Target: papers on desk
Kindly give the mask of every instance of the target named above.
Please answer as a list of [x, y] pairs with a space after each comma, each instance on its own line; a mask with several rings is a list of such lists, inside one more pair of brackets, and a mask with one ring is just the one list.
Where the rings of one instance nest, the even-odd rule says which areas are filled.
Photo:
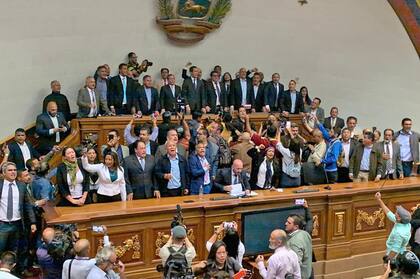
[[[243, 185], [239, 183], [237, 184], [230, 185], [232, 186], [232, 189], [230, 193], [230, 196], [235, 197], [240, 197], [245, 196], [245, 191], [243, 191], [242, 186]], [[259, 195], [256, 193], [257, 192], [251, 191], [249, 195], [249, 196], [253, 197]]]

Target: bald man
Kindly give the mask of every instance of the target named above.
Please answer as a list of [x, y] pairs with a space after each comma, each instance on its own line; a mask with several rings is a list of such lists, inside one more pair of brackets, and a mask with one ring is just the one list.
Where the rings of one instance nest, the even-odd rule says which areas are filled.
[[52, 93], [46, 96], [43, 101], [43, 108], [42, 112], [45, 113], [47, 112], [47, 104], [52, 101], [53, 101], [57, 104], [58, 108], [59, 111], [62, 112], [66, 120], [69, 121], [71, 120], [71, 113], [69, 103], [67, 97], [63, 94], [61, 92], [61, 85], [59, 81], [58, 80], [54, 80], [50, 82], [51, 91]]
[[37, 249], [36, 253], [39, 265], [40, 265], [44, 275], [43, 279], [51, 279], [60, 278], [62, 268], [62, 264], [58, 260], [56, 261], [48, 252], [48, 248], [55, 236], [55, 230], [52, 228], [45, 228], [42, 234], [42, 242], [41, 246]]
[[231, 168], [219, 169], [216, 176], [214, 183], [214, 187], [212, 188], [212, 192], [226, 193], [232, 191], [232, 185], [241, 184], [242, 188], [246, 195], [249, 195], [250, 192], [249, 175], [246, 171], [243, 170], [243, 162], [238, 159], [234, 160]]
[[42, 156], [46, 154], [51, 150], [53, 146], [58, 144], [69, 134], [70, 128], [63, 114], [58, 111], [57, 103], [53, 102], [49, 102], [47, 105], [47, 112], [41, 114], [37, 116], [36, 123], [36, 132], [39, 136], [39, 152]]
[[[85, 239], [80, 239], [75, 243], [74, 248], [76, 255], [74, 259], [69, 259], [64, 262], [63, 266], [62, 275], [62, 279], [71, 279], [86, 278], [92, 268], [96, 262], [95, 258], [92, 259], [89, 257], [90, 253], [90, 244], [89, 240]], [[110, 247], [111, 245], [109, 241], [109, 237], [107, 235], [106, 227], [102, 226], [104, 234], [104, 247]]]
[[287, 247], [287, 235], [284, 230], [276, 229], [271, 234], [269, 240], [269, 248], [275, 251], [273, 255], [268, 259], [268, 265], [266, 269], [264, 262], [264, 258], [261, 254], [256, 258], [256, 262], [258, 266], [259, 272], [262, 278], [266, 279], [283, 278], [288, 274], [292, 274], [294, 279], [301, 279], [301, 276], [299, 262], [297, 254], [292, 250]]

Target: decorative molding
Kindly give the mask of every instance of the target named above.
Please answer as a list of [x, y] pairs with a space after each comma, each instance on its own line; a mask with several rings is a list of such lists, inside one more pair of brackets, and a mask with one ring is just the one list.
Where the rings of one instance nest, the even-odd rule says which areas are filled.
[[[158, 232], [157, 235], [155, 242], [155, 247], [156, 247], [155, 251], [155, 255], [158, 256], [159, 256], [159, 252], [162, 247], [167, 243], [170, 237], [170, 235], [165, 233], [166, 232]], [[188, 229], [187, 232], [187, 236], [191, 243], [195, 244], [195, 237], [193, 229]]]
[[343, 211], [338, 211], [340, 212], [335, 212], [334, 217], [334, 236], [341, 236], [345, 234], [345, 212]]
[[318, 214], [314, 214], [313, 217], [313, 224], [312, 237], [318, 237], [319, 235], [319, 216]]
[[[224, 229], [223, 231], [217, 234], [217, 240], [222, 240], [225, 234], [225, 233]], [[213, 227], [213, 233], [216, 233], [220, 226], [221, 225], [217, 225]]]
[[[137, 234], [129, 238], [124, 241], [123, 240], [123, 245], [114, 247], [115, 251], [116, 254], [118, 258], [122, 258], [128, 251], [133, 250], [133, 253], [131, 257], [133, 260], [140, 259], [140, 249], [141, 247], [139, 238], [138, 234]], [[98, 242], [98, 250], [102, 249], [104, 247], [104, 243], [102, 238], [100, 238]]]
[[362, 223], [366, 223], [369, 226], [373, 226], [377, 220], [379, 220], [377, 228], [384, 228], [385, 226], [385, 215], [382, 209], [378, 209], [371, 214], [363, 210], [358, 210], [358, 213], [356, 219], [356, 230], [361, 232], [362, 228]]
[[411, 211], [411, 214], [413, 214], [416, 209], [420, 208], [420, 203], [416, 204], [416, 205], [412, 207], [410, 211]]

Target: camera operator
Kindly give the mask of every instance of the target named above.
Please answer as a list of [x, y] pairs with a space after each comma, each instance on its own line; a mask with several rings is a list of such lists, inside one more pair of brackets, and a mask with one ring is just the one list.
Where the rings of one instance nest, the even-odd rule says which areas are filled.
[[[417, 256], [413, 252], [409, 251], [405, 251], [404, 253], [400, 254], [394, 259], [388, 261], [387, 268], [385, 272], [379, 279], [385, 279], [389, 278], [398, 279], [420, 279], [420, 274], [418, 273], [420, 270], [420, 262]], [[384, 256], [384, 260], [388, 259]]]
[[[89, 240], [85, 239], [80, 239], [75, 243], [74, 247], [74, 251], [76, 255], [74, 259], [68, 259], [64, 262], [63, 266], [62, 275], [62, 279], [71, 279], [86, 278], [90, 271], [96, 263], [96, 259], [89, 259], [91, 245], [90, 247]], [[111, 245], [109, 241], [109, 238], [107, 234], [107, 229], [105, 226], [101, 226], [99, 231], [104, 233], [104, 237], [103, 239], [104, 243], [104, 247], [110, 247]]]
[[136, 54], [137, 53], [131, 52], [128, 55], [128, 65], [127, 63], [128, 71], [134, 80], [138, 80], [138, 79], [141, 74], [142, 73], [147, 71], [148, 67], [152, 66], [154, 64], [153, 63], [148, 61], [147, 59], [143, 60], [141, 64], [138, 63], [138, 58]]
[[245, 252], [245, 248], [244, 244], [240, 240], [238, 232], [238, 224], [234, 221], [232, 222], [222, 222], [218, 228], [207, 242], [206, 247], [207, 251], [210, 252], [212, 246], [217, 240], [218, 235], [224, 232], [224, 236], [222, 240], [226, 245], [226, 249], [228, 256], [234, 258], [242, 267], [242, 262], [243, 256]]
[[189, 240], [187, 236], [186, 230], [183, 225], [178, 225], [173, 227], [171, 231], [171, 235], [168, 241], [159, 251], [159, 255], [162, 260], [162, 264], [164, 267], [164, 277], [172, 278], [172, 272], [176, 272], [184, 274], [187, 270], [191, 268], [192, 260], [196, 257], [196, 253], [195, 249], [193, 245]]
[[119, 162], [120, 161], [121, 163], [125, 157], [129, 156], [129, 149], [127, 146], [123, 145], [120, 144], [120, 135], [118, 131], [119, 130], [113, 129], [108, 132], [107, 141], [107, 143], [101, 147], [103, 157], [104, 156], [111, 151], [117, 153]]
[[[92, 268], [89, 273], [86, 279], [126, 279], [125, 272], [125, 265], [118, 259], [114, 248], [110, 247], [104, 247], [98, 251], [96, 255], [96, 264]], [[113, 269], [114, 267], [118, 267], [119, 274], [115, 273]]]

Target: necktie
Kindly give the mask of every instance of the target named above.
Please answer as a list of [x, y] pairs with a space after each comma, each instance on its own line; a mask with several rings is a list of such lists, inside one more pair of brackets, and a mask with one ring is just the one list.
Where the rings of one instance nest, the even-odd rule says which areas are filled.
[[270, 188], [271, 186], [272, 170], [271, 171], [272, 162], [267, 160], [266, 161], [266, 175], [265, 179], [264, 188]]
[[220, 89], [219, 84], [218, 82], [214, 83], [216, 84], [216, 92], [217, 98], [216, 105], [217, 105], [221, 102], [219, 101], [220, 99]]
[[12, 220], [13, 216], [13, 191], [12, 186], [13, 188], [13, 183], [9, 183], [8, 196], [7, 213], [7, 218], [10, 222]]
[[[386, 173], [389, 174], [391, 172], [392, 168], [392, 162], [391, 158], [386, 161]], [[390, 149], [389, 144], [390, 144], [389, 142], [385, 142], [385, 150], [386, 154], [390, 155]]]
[[[95, 94], [93, 90], [90, 90], [91, 97], [91, 101], [92, 105], [96, 104]], [[93, 111], [93, 114], [96, 115], [96, 107]]]
[[275, 100], [276, 104], [274, 104], [274, 107], [277, 103], [279, 91], [279, 87], [278, 84], [273, 85], [275, 86], [276, 94], [276, 99]]
[[127, 102], [126, 88], [127, 84], [126, 77], [124, 77], [122, 78], [123, 92], [123, 104], [126, 104]]
[[145, 169], [145, 160], [144, 159], [140, 159], [140, 164], [143, 170]]
[[193, 78], [194, 89], [198, 88], [197, 87], [196, 78]]
[[236, 174], [234, 177], [234, 183], [232, 184], [238, 184], [238, 177]]

